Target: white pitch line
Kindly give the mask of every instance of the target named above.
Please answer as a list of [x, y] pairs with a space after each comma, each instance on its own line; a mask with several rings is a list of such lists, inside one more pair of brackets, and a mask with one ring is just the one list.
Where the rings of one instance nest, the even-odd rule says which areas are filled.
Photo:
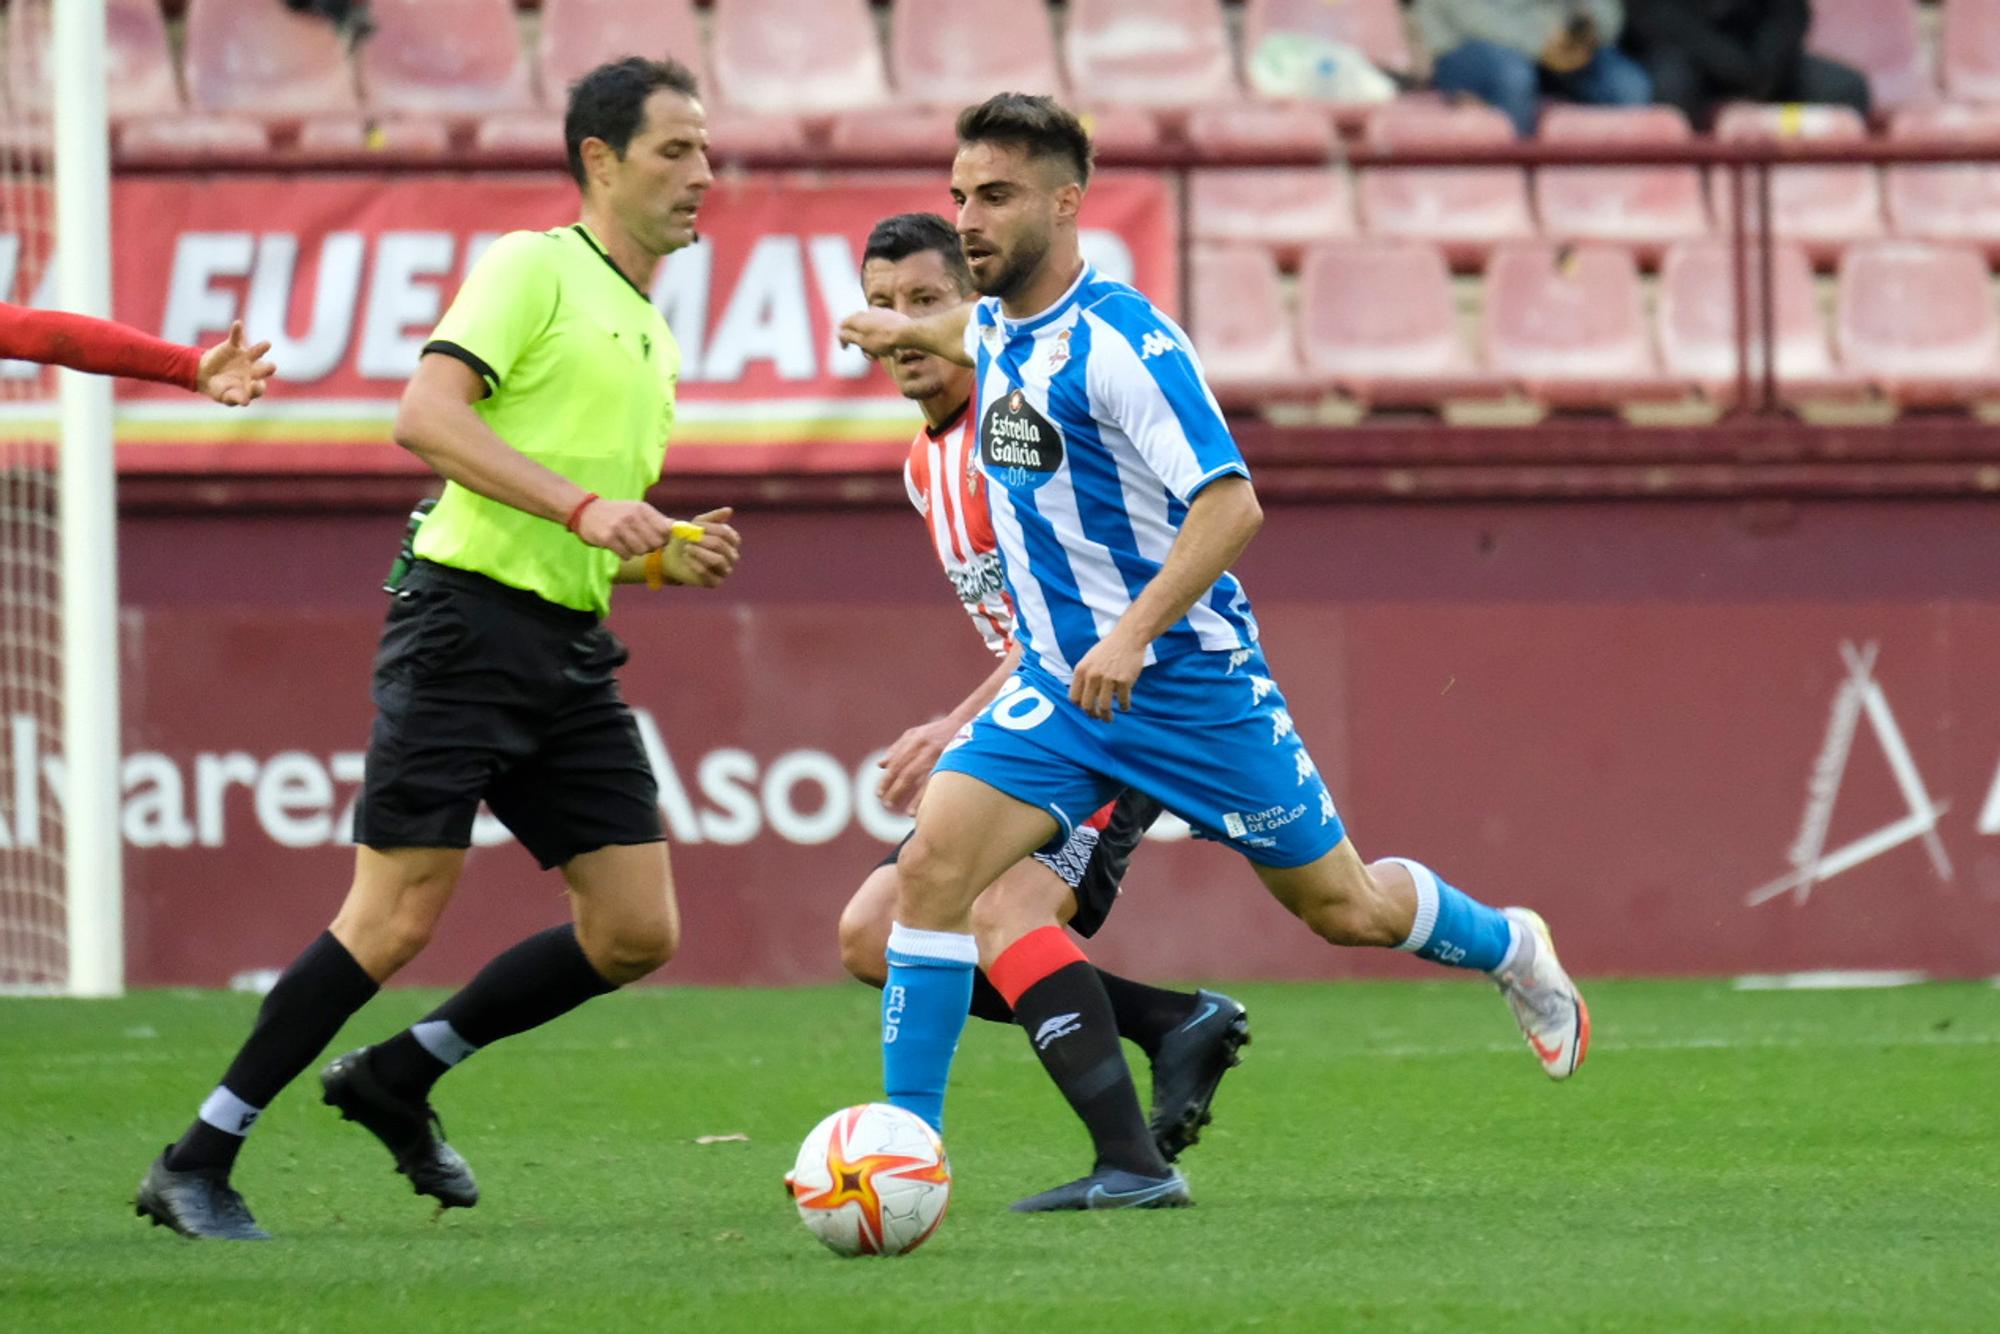
[[1739, 991], [1842, 990], [1891, 988], [1923, 984], [1930, 980], [1929, 974], [1919, 970], [1817, 970], [1787, 973], [1742, 975], [1733, 979], [1732, 988]]

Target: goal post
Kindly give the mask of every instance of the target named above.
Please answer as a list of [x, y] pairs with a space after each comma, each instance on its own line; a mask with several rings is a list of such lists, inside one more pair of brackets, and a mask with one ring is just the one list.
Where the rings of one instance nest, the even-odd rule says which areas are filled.
[[[112, 388], [110, 380], [0, 361], [0, 737], [0, 993], [112, 996], [123, 992], [122, 844], [119, 823], [121, 753]], [[5, 13], [9, 49], [43, 49], [48, 80], [12, 87], [0, 125], [0, 299], [99, 316], [111, 315], [105, 0], [14, 0]]]
[[[121, 757], [114, 434], [111, 381], [64, 370], [60, 375], [59, 503], [63, 727], [62, 804], [68, 995], [119, 996], [124, 986], [122, 842], [119, 815]], [[59, 303], [65, 310], [110, 317], [110, 217], [105, 0], [61, 0], [53, 8], [54, 170]]]

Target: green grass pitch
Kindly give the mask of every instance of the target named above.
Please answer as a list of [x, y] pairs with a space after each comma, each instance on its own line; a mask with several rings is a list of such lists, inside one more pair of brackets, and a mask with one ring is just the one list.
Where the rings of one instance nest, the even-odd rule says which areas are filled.
[[[1183, 1160], [1199, 1205], [1182, 1212], [1020, 1217], [1006, 1203], [1085, 1170], [1088, 1145], [1016, 1032], [974, 1022], [962, 1047], [947, 1124], [957, 1180], [949, 1218], [922, 1251], [901, 1260], [841, 1260], [821, 1250], [799, 1224], [779, 1182], [800, 1138], [822, 1114], [876, 1092], [875, 995], [858, 987], [773, 991], [649, 989], [600, 1001], [542, 1031], [481, 1054], [440, 1086], [439, 1109], [485, 1192], [479, 1208], [434, 1218], [371, 1139], [318, 1104], [310, 1079], [287, 1091], [259, 1125], [236, 1180], [278, 1242], [257, 1247], [186, 1243], [133, 1217], [130, 1192], [149, 1159], [192, 1111], [248, 1026], [253, 997], [156, 991], [116, 1002], [0, 1001], [0, 1328], [11, 1330], [1070, 1330], [1377, 1329], [2000, 1330], [2000, 990], [1979, 983], [1840, 993], [1743, 993], [1717, 982], [1596, 983], [1592, 1057], [1567, 1086], [1545, 1080], [1489, 987], [1441, 982], [1235, 987], [1250, 1009], [1255, 1042], [1219, 1094], [1215, 1127]], [[420, 1014], [433, 995], [392, 991], [365, 1010], [344, 1039], [369, 1041]], [[696, 1145], [709, 1134], [747, 1134], [748, 1142]]]

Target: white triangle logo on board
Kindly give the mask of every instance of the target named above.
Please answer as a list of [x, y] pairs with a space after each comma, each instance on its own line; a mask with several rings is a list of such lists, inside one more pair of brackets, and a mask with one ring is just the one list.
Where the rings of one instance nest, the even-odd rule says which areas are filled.
[[[1849, 672], [1835, 693], [1824, 741], [1810, 779], [1801, 827], [1787, 855], [1793, 871], [1750, 892], [1745, 901], [1753, 907], [1791, 892], [1795, 903], [1804, 904], [1819, 884], [1917, 838], [1923, 841], [1939, 880], [1950, 882], [1953, 868], [1935, 827], [1950, 803], [1932, 801], [1884, 692], [1872, 674], [1880, 645], [1872, 642], [1863, 647], [1844, 641], [1839, 649]], [[1908, 814], [1830, 850], [1826, 845], [1829, 828], [1862, 719], [1880, 746]]]

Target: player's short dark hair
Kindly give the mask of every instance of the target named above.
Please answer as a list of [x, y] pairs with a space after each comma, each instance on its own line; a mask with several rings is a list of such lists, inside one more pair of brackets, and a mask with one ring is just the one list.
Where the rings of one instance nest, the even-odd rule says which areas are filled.
[[956, 122], [956, 134], [961, 146], [989, 141], [1019, 148], [1034, 158], [1059, 158], [1074, 172], [1077, 183], [1087, 186], [1093, 163], [1093, 147], [1089, 134], [1077, 116], [1050, 96], [1003, 92], [960, 112]]
[[893, 262], [924, 251], [936, 251], [943, 258], [946, 268], [961, 294], [973, 291], [973, 281], [957, 232], [951, 223], [935, 213], [913, 212], [890, 216], [877, 223], [866, 240], [862, 257], [863, 265], [876, 258]]
[[652, 94], [665, 88], [694, 100], [699, 96], [697, 78], [687, 66], [672, 58], [656, 59], [633, 56], [599, 65], [574, 82], [569, 89], [564, 128], [569, 169], [580, 188], [587, 183], [581, 148], [587, 138], [599, 138], [622, 157], [643, 121], [645, 103]]

